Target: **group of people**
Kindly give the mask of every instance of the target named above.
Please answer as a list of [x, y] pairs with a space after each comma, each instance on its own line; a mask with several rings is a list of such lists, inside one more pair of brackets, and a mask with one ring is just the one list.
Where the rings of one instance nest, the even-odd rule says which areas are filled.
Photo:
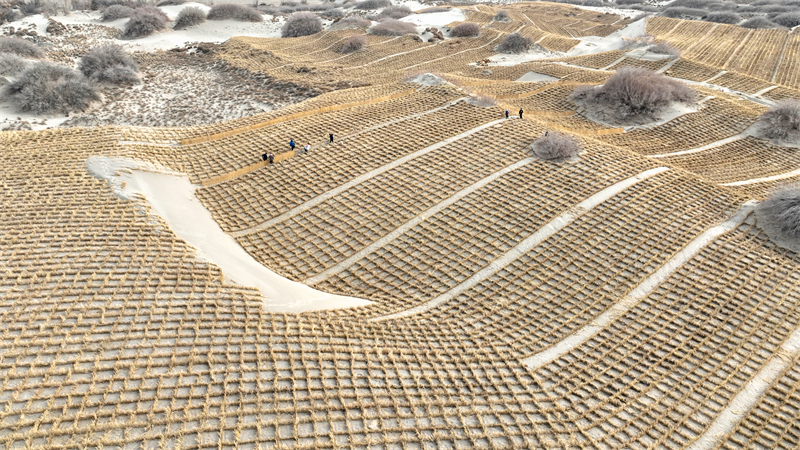
[[[263, 161], [269, 161], [269, 164], [274, 164], [274, 160], [275, 158], [274, 154], [270, 153], [265, 153], [261, 156]], [[291, 151], [295, 151], [296, 145], [295, 141], [290, 138], [289, 145]], [[303, 146], [303, 153], [308, 153], [311, 147], [308, 143]], [[329, 143], [334, 143], [334, 136], [331, 132], [329, 135]]]
[[[521, 120], [523, 117], [523, 112], [524, 112], [522, 108], [518, 111], [519, 117]], [[507, 108], [507, 110], [505, 110], [505, 115], [506, 119], [508, 119], [510, 114], [510, 112]]]

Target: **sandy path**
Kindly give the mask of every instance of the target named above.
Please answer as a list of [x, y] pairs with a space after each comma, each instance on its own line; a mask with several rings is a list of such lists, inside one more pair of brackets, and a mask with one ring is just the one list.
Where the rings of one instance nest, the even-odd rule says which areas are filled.
[[706, 231], [693, 240], [633, 289], [628, 294], [591, 322], [564, 339], [540, 352], [522, 360], [531, 370], [535, 370], [557, 359], [585, 342], [609, 325], [646, 297], [665, 280], [719, 236], [736, 228], [741, 224], [754, 208], [755, 202], [749, 201], [743, 205], [732, 218]]
[[210, 213], [194, 195], [195, 187], [185, 175], [157, 173], [138, 170], [129, 170], [119, 176], [114, 175], [121, 169], [135, 169], [142, 166], [134, 161], [93, 157], [87, 163], [88, 170], [96, 176], [109, 180], [115, 193], [124, 198], [132, 198], [138, 194], [144, 197], [152, 208], [169, 226], [178, 237], [197, 249], [198, 257], [216, 265], [222, 270], [228, 282], [259, 289], [262, 295], [265, 309], [270, 312], [284, 312], [293, 313], [369, 305], [371, 301], [325, 293], [285, 278], [271, 271], [256, 261], [229, 235], [224, 232], [214, 220]]
[[380, 321], [396, 319], [427, 311], [451, 300], [457, 296], [495, 274], [529, 251], [549, 238], [590, 210], [630, 187], [646, 179], [668, 170], [666, 167], [659, 167], [641, 173], [610, 186], [594, 194], [552, 220], [530, 236], [452, 289], [418, 306], [399, 312], [373, 318], [369, 321]]

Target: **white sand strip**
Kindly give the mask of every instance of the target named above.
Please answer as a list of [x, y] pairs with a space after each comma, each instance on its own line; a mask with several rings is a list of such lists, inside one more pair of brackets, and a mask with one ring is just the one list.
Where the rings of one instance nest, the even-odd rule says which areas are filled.
[[649, 158], [661, 158], [685, 155], [705, 151], [711, 149], [733, 142], [746, 138], [749, 135], [745, 133], [741, 133], [721, 140], [719, 140], [703, 146], [691, 149], [672, 153], [652, 155], [644, 155]]
[[540, 352], [522, 360], [530, 370], [535, 370], [555, 360], [590, 339], [649, 295], [654, 289], [719, 236], [732, 230], [739, 226], [753, 209], [755, 202], [751, 200], [745, 203], [732, 218], [706, 231], [693, 240], [638, 285], [625, 296], [591, 322], [564, 339]]
[[757, 92], [751, 95], [758, 97], [778, 87], [777, 85], [773, 85], [773, 86], [768, 87]]
[[530, 236], [455, 287], [440, 295], [418, 306], [396, 313], [372, 318], [370, 321], [381, 321], [395, 319], [417, 314], [431, 309], [447, 302], [491, 276], [495, 274], [590, 210], [630, 187], [646, 179], [668, 170], [665, 166], [646, 171], [617, 183], [598, 192], [556, 217]]
[[627, 52], [626, 54], [604, 67], [599, 69], [600, 70], [605, 71], [609, 70], [610, 67], [612, 67], [618, 63], [622, 62], [628, 56]]
[[717, 78], [723, 75], [729, 71], [723, 70], [714, 76], [704, 81], [706, 83], [708, 83]]
[[793, 171], [781, 174], [760, 178], [753, 179], [727, 183], [721, 183], [722, 186], [741, 186], [755, 184], [772, 181], [780, 180], [797, 176], [800, 176], [800, 169], [798, 169]]
[[119, 184], [119, 177], [125, 183], [123, 197], [130, 198], [138, 194], [144, 197], [153, 209], [169, 226], [176, 236], [197, 249], [197, 256], [219, 267], [223, 272], [227, 282], [232, 282], [238, 285], [257, 288], [262, 294], [265, 310], [270, 312], [293, 313], [369, 305], [370, 301], [320, 292], [300, 283], [289, 280], [269, 270], [254, 259], [231, 237], [221, 229], [210, 213], [194, 195], [195, 187], [185, 175], [156, 173], [133, 170], [118, 177], [114, 174], [119, 170], [140, 167], [135, 161], [94, 157], [87, 161], [87, 168], [96, 176], [107, 179], [112, 185]]
[[345, 270], [371, 253], [389, 243], [428, 218], [436, 214], [470, 194], [508, 173], [517, 169], [537, 159], [530, 157], [502, 169], [455, 193], [455, 194], [421, 213], [345, 260], [314, 276], [303, 281], [307, 284], [313, 285], [323, 281], [328, 278]]
[[365, 173], [338, 187], [324, 193], [276, 217], [250, 228], [231, 233], [232, 236], [238, 237], [254, 233], [261, 230], [266, 229], [291, 217], [301, 213], [316, 206], [341, 193], [369, 179], [393, 169], [411, 160], [435, 150], [487, 128], [503, 122], [506, 119], [499, 119], [469, 130], [400, 158], [390, 163]]
[[143, 141], [118, 141], [118, 145], [141, 145], [145, 146], [164, 147], [179, 147], [182, 145], [178, 142], [168, 143], [159, 143]]
[[674, 58], [668, 63], [663, 67], [657, 70], [656, 73], [664, 73], [668, 70], [680, 60], [679, 58]]
[[800, 328], [798, 326], [780, 348], [762, 368], [745, 386], [721, 412], [714, 420], [708, 429], [688, 447], [688, 450], [702, 450], [718, 448], [722, 441], [759, 401], [770, 386], [793, 364], [793, 360], [800, 354]]

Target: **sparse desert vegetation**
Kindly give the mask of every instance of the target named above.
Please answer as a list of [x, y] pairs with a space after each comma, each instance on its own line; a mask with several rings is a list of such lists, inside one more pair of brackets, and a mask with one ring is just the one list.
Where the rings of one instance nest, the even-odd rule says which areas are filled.
[[793, 184], [779, 188], [766, 199], [759, 204], [757, 209], [758, 215], [758, 224], [774, 239], [780, 242], [786, 241], [800, 248], [800, 185]]
[[37, 62], [25, 70], [14, 80], [4, 87], [4, 93], [10, 97], [20, 110], [41, 114], [66, 113], [85, 110], [92, 103], [100, 100], [100, 95], [90, 81], [83, 77], [81, 73], [64, 65], [47, 62]]
[[101, 21], [106, 22], [117, 20], [123, 18], [129, 18], [133, 11], [133, 8], [123, 5], [112, 5], [103, 10], [101, 17]]
[[130, 39], [138, 38], [150, 35], [158, 31], [165, 29], [169, 18], [159, 9], [152, 6], [147, 6], [134, 9], [130, 14], [128, 22], [126, 22], [123, 33], [123, 38]]
[[497, 12], [493, 18], [494, 21], [501, 22], [510, 22], [511, 20], [507, 10], [502, 10], [502, 9]]
[[592, 86], [584, 86], [576, 89], [571, 96], [571, 100], [579, 102], [591, 111], [595, 113], [608, 115], [619, 121], [625, 121], [636, 118], [655, 119], [657, 115], [671, 104], [678, 102], [690, 104], [695, 102], [697, 94], [690, 88], [681, 82], [642, 68], [626, 67], [619, 70], [600, 87]]
[[354, 52], [362, 49], [366, 44], [366, 37], [361, 35], [356, 35], [348, 38], [342, 46], [339, 52], [345, 54]]
[[359, 16], [348, 16], [331, 25], [331, 29], [363, 28], [366, 28], [370, 26], [372, 22]]
[[15, 75], [21, 72], [30, 65], [29, 61], [15, 54], [9, 53], [0, 53], [0, 75], [6, 76]]
[[390, 7], [391, 5], [390, 0], [362, 0], [354, 4], [354, 9], [365, 10], [376, 10], [382, 8]]
[[579, 141], [573, 137], [559, 132], [548, 132], [547, 135], [540, 137], [530, 145], [529, 150], [538, 157], [545, 160], [558, 162], [573, 158], [578, 156], [581, 150]]
[[457, 25], [451, 29], [450, 34], [451, 37], [476, 37], [480, 35], [480, 27], [478, 24], [471, 22], [466, 22]]
[[512, 33], [505, 37], [502, 43], [498, 46], [496, 50], [501, 53], [516, 54], [527, 52], [534, 46], [534, 42], [531, 38], [523, 36], [518, 33]]
[[381, 10], [377, 17], [379, 19], [384, 18], [399, 19], [407, 16], [412, 13], [411, 9], [406, 6], [390, 6]]
[[229, 3], [213, 5], [208, 12], [206, 18], [209, 20], [234, 20], [246, 22], [259, 22], [263, 21], [263, 17], [260, 12], [253, 8], [244, 5]]
[[377, 24], [369, 28], [368, 33], [379, 36], [400, 36], [408, 34], [416, 34], [416, 26], [413, 24], [393, 19], [383, 19]]
[[800, 145], [800, 100], [796, 99], [787, 99], [779, 102], [759, 117], [759, 123], [762, 133], [769, 138], [780, 139], [791, 139], [796, 140]]
[[283, 27], [280, 35], [285, 38], [290, 37], [297, 37], [310, 35], [318, 33], [322, 31], [322, 24], [318, 16], [309, 12], [299, 12], [293, 14], [286, 22]]
[[176, 30], [180, 30], [192, 27], [200, 24], [206, 21], [206, 12], [198, 7], [191, 6], [182, 9], [177, 16], [173, 28]]
[[134, 84], [140, 81], [138, 73], [139, 71], [138, 66], [122, 47], [112, 44], [108, 44], [91, 50], [81, 58], [78, 67], [84, 76], [95, 81], [114, 84]]
[[0, 37], [0, 53], [7, 53], [16, 55], [21, 57], [39, 59], [44, 57], [44, 53], [41, 49], [31, 42], [22, 38], [12, 37]]

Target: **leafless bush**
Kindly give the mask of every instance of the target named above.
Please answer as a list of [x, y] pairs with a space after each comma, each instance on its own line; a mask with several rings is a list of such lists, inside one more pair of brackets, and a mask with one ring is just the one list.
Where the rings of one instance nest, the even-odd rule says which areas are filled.
[[494, 21], [501, 22], [508, 22], [512, 21], [511, 17], [509, 16], [508, 11], [503, 9], [498, 11], [493, 18]]
[[354, 6], [355, 9], [364, 10], [375, 10], [387, 7], [391, 5], [390, 0], [364, 0], [357, 2]]
[[674, 102], [694, 103], [696, 95], [694, 91], [684, 84], [665, 76], [643, 68], [626, 67], [617, 71], [603, 86], [595, 87], [587, 86], [576, 88], [570, 99], [583, 104], [591, 112], [611, 115], [614, 119], [623, 121], [633, 118], [641, 118], [654, 119], [659, 112]]
[[429, 13], [434, 13], [447, 12], [451, 11], [452, 8], [446, 7], [430, 7], [432, 8], [428, 8], [421, 12], [422, 13], [424, 14]]
[[0, 53], [9, 53], [17, 55], [21, 57], [39, 59], [44, 57], [44, 53], [41, 49], [31, 42], [21, 38], [11, 37], [0, 37]]
[[125, 25], [122, 37], [129, 39], [143, 37], [152, 34], [157, 31], [165, 29], [165, 25], [169, 18], [158, 8], [151, 6], [147, 6], [134, 9], [130, 16], [129, 20]]
[[340, 20], [331, 26], [331, 29], [363, 28], [368, 28], [372, 22], [359, 16], [349, 16]]
[[344, 16], [344, 11], [338, 8], [332, 8], [323, 11], [319, 13], [320, 16], [331, 20], [336, 18], [340, 18]]
[[354, 35], [349, 38], [342, 46], [338, 52], [345, 54], [354, 52], [360, 50], [365, 46], [366, 42], [365, 36], [361, 35]]
[[706, 9], [707, 5], [718, 0], [675, 0], [668, 4], [671, 7], [682, 7], [698, 9]]
[[393, 19], [385, 19], [378, 24], [372, 27], [368, 30], [370, 34], [382, 36], [401, 36], [407, 34], [416, 34], [416, 26], [413, 24]]
[[100, 99], [99, 94], [94, 86], [77, 71], [64, 65], [56, 64], [49, 62], [40, 62], [33, 65], [20, 74], [18, 78], [6, 86], [5, 91], [20, 110], [33, 112], [37, 114], [66, 113], [78, 110], [85, 110], [91, 103]]
[[578, 140], [571, 136], [556, 132], [550, 132], [545, 136], [541, 137], [532, 143], [529, 148], [536, 156], [544, 160], [561, 161], [575, 157], [580, 153], [581, 147]]
[[469, 98], [466, 101], [471, 104], [477, 106], [486, 108], [493, 107], [497, 105], [497, 100], [493, 97], [488, 95], [477, 93], [471, 93]]
[[254, 8], [239, 4], [226, 3], [212, 6], [207, 15], [207, 20], [227, 20], [231, 19], [239, 21], [250, 22], [262, 22], [263, 18], [260, 12]]
[[676, 58], [680, 57], [681, 53], [680, 49], [672, 45], [662, 41], [657, 43], [650, 47], [649, 51], [658, 54], [670, 55]]
[[674, 18], [701, 18], [707, 15], [707, 11], [700, 9], [691, 8], [685, 7], [670, 7], [662, 11], [661, 15], [665, 17]]
[[0, 7], [0, 25], [8, 22], [12, 22], [20, 19], [23, 17], [21, 13], [10, 8]]
[[758, 224], [773, 238], [780, 240], [787, 240], [793, 243], [797, 243], [800, 238], [800, 185], [795, 185], [782, 186], [778, 189], [767, 199], [761, 202], [756, 209]]
[[534, 45], [533, 39], [523, 36], [520, 34], [515, 32], [506, 36], [502, 43], [496, 47], [496, 51], [507, 54], [515, 54], [524, 53], [530, 50]]
[[318, 16], [309, 12], [299, 12], [293, 14], [285, 23], [282, 29], [282, 37], [295, 37], [311, 35], [322, 31], [322, 24]]
[[163, 6], [179, 5], [183, 4], [187, 2], [187, 0], [161, 0], [155, 5], [160, 7]]
[[120, 5], [112, 5], [105, 9], [101, 14], [101, 21], [106, 22], [111, 21], [123, 18], [128, 18], [134, 10], [128, 6]]
[[778, 25], [764, 17], [759, 16], [743, 21], [739, 26], [746, 28], [753, 29], [764, 29], [777, 28]]
[[182, 9], [177, 16], [173, 28], [176, 30], [180, 30], [201, 24], [206, 21], [206, 12], [199, 7], [191, 6]]
[[769, 138], [785, 139], [791, 136], [800, 136], [800, 100], [796, 99], [788, 99], [780, 102], [761, 115], [758, 120], [765, 136]]
[[738, 24], [743, 19], [737, 13], [729, 11], [722, 11], [720, 12], [713, 12], [708, 14], [704, 19], [705, 21], [717, 23], [730, 24]]
[[13, 76], [25, 70], [29, 66], [30, 62], [12, 53], [0, 53], [0, 75], [8, 75]]
[[399, 19], [409, 15], [413, 12], [406, 6], [390, 6], [385, 8], [379, 13], [377, 17], [378, 19], [385, 18]]
[[767, 5], [758, 7], [757, 12], [771, 14], [775, 15], [794, 11], [794, 8], [788, 6], [782, 5]]
[[602, 0], [583, 0], [581, 4], [582, 4], [582, 6], [596, 7], [600, 7], [605, 6]]
[[790, 12], [788, 13], [784, 13], [776, 16], [771, 20], [777, 24], [789, 28], [793, 28], [800, 25], [800, 12]]
[[464, 22], [452, 28], [450, 32], [450, 37], [475, 37], [479, 36], [480, 32], [480, 27], [477, 23], [469, 22]]
[[93, 49], [83, 56], [78, 65], [78, 69], [82, 72], [84, 76], [95, 81], [116, 84], [134, 84], [139, 82], [138, 71], [138, 66], [133, 59], [125, 51], [120, 45], [108, 44]]

